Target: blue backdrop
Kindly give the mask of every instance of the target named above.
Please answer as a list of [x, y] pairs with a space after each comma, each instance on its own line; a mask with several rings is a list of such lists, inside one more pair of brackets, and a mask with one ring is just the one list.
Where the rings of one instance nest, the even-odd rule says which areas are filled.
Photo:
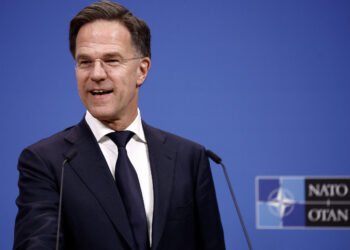
[[[140, 105], [142, 116], [148, 123], [198, 142], [220, 154], [226, 164], [254, 249], [349, 249], [350, 230], [257, 230], [255, 223], [255, 176], [260, 175], [350, 175], [350, 84], [350, 0], [269, 0], [175, 1], [119, 1], [148, 23], [152, 31], [152, 48], [153, 54], [151, 72], [141, 90]], [[1, 144], [0, 211], [0, 249], [12, 248], [15, 215], [17, 211], [15, 200], [18, 193], [17, 183], [18, 175], [16, 168], [18, 156], [23, 148], [41, 139], [76, 123], [83, 117], [84, 108], [79, 99], [76, 86], [73, 62], [68, 49], [68, 32], [69, 22], [77, 12], [92, 1], [1, 0], [0, 15], [0, 39], [1, 51], [0, 64], [2, 96], [0, 103], [1, 120], [0, 129], [3, 140]], [[212, 168], [228, 249], [248, 249], [221, 169], [212, 163]]]

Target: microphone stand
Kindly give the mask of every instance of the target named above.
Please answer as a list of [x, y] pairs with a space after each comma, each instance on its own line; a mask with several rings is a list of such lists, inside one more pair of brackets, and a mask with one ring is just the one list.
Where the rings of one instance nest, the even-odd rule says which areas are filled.
[[247, 242], [250, 250], [252, 250], [252, 246], [250, 242], [249, 237], [244, 224], [243, 219], [240, 212], [237, 201], [236, 200], [231, 184], [227, 173], [226, 168], [222, 162], [222, 159], [210, 150], [207, 150], [206, 153], [213, 161], [222, 166], [226, 179], [227, 182], [231, 193], [232, 199], [233, 199], [236, 210], [239, 217], [240, 222]]
[[65, 165], [70, 161], [77, 155], [77, 151], [74, 149], [68, 153], [63, 162], [61, 168], [61, 174], [60, 191], [59, 202], [57, 226], [56, 243], [56, 250], [59, 250], [59, 245], [60, 227], [61, 222], [62, 206], [63, 189], [64, 181], [64, 173]]

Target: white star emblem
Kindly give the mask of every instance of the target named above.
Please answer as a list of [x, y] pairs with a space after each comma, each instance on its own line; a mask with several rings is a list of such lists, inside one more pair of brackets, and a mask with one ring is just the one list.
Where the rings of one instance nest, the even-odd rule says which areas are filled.
[[268, 199], [269, 200], [267, 203], [272, 214], [273, 214], [281, 218], [290, 214], [293, 210], [295, 201], [293, 196], [291, 192], [286, 189], [280, 188], [271, 192]]

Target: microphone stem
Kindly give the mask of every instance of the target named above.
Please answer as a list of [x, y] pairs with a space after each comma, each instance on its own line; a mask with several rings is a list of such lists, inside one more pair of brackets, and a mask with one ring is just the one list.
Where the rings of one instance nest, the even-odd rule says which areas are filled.
[[231, 193], [232, 198], [238, 214], [240, 222], [244, 232], [248, 245], [250, 250], [252, 250], [252, 247], [246, 230], [241, 214], [239, 209], [238, 204], [235, 197], [230, 181], [227, 173], [226, 168], [222, 162], [218, 163], [222, 166], [227, 182]]
[[58, 218], [57, 230], [56, 241], [56, 250], [59, 250], [60, 226], [61, 222], [61, 218], [62, 202], [63, 190], [64, 172], [65, 164], [69, 161], [66, 158], [62, 164], [61, 179], [60, 192], [59, 201]]

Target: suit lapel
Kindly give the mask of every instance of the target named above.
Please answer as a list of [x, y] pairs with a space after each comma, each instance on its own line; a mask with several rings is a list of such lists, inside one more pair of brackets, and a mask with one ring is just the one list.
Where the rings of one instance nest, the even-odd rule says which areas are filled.
[[78, 154], [70, 164], [74, 171], [78, 175], [88, 188], [94, 195], [104, 209], [106, 213], [118, 231], [124, 238], [131, 248], [134, 246], [132, 232], [128, 221], [126, 212], [121, 199], [119, 192], [106, 162], [93, 134], [84, 119], [72, 130], [72, 132], [65, 138], [72, 143], [73, 143], [72, 149], [73, 147], [77, 150]]
[[143, 126], [148, 148], [150, 162], [152, 174], [154, 197], [153, 226], [152, 224], [152, 249], [156, 249], [162, 236], [164, 229], [167, 217], [171, 195], [175, 165], [176, 151], [170, 147], [166, 142], [166, 136], [157, 130], [149, 126], [143, 122]]

